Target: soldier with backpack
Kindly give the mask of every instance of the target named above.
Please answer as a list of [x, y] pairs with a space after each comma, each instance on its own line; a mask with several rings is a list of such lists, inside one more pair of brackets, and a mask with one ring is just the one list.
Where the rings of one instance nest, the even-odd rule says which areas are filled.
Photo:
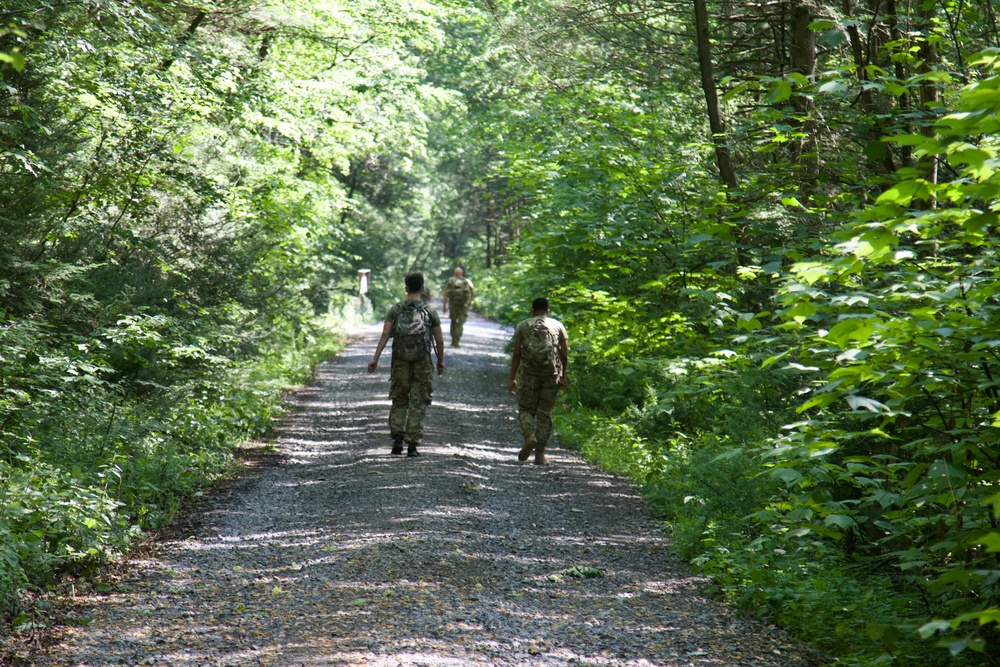
[[515, 329], [509, 388], [510, 392], [516, 395], [519, 409], [518, 420], [525, 443], [518, 454], [518, 460], [525, 461], [534, 453], [534, 465], [547, 465], [544, 451], [552, 429], [551, 414], [559, 388], [567, 387], [566, 372], [568, 361], [568, 336], [565, 328], [558, 320], [548, 317], [549, 306], [546, 298], [536, 298], [532, 304], [532, 317], [518, 323]]
[[431, 402], [433, 371], [431, 352], [433, 346], [436, 353], [438, 376], [444, 373], [444, 345], [440, 319], [436, 311], [423, 300], [424, 279], [422, 273], [412, 273], [405, 276], [406, 299], [393, 305], [389, 310], [384, 321], [382, 333], [372, 360], [368, 365], [368, 373], [374, 373], [389, 338], [393, 337], [389, 396], [392, 402], [389, 415], [390, 436], [392, 440], [391, 455], [402, 455], [405, 441], [408, 457], [420, 456], [417, 448], [423, 437], [423, 418], [427, 407]]
[[468, 315], [468, 309], [474, 300], [475, 292], [471, 281], [464, 277], [464, 270], [459, 267], [454, 270], [454, 276], [448, 280], [443, 291], [443, 313], [447, 315], [450, 307], [450, 330], [451, 346], [460, 348], [460, 340], [464, 330], [464, 324]]

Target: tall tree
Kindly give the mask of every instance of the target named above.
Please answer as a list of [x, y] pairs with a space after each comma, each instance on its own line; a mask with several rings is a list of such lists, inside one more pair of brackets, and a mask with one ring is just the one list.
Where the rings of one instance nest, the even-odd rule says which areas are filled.
[[735, 168], [732, 163], [716, 86], [711, 49], [710, 32], [706, 0], [695, 0], [694, 5], [699, 69], [701, 74], [702, 89], [704, 93], [712, 138], [715, 145], [716, 160], [722, 182], [732, 189], [737, 187]]

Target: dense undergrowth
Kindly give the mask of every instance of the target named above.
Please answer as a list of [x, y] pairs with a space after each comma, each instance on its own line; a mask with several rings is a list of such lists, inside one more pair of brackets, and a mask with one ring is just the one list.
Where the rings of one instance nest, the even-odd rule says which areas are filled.
[[596, 461], [638, 480], [672, 529], [677, 549], [710, 577], [717, 592], [755, 615], [778, 622], [841, 665], [996, 665], [1000, 659], [1000, 337], [1000, 263], [998, 259], [998, 45], [992, 19], [968, 4], [928, 3], [903, 10], [896, 3], [849, 3], [837, 8], [800, 3], [754, 6], [708, 2], [693, 14], [678, 6], [631, 7], [538, 2], [495, 10], [509, 42], [533, 55], [532, 69], [550, 84], [520, 97], [521, 108], [500, 118], [503, 141], [491, 174], [501, 183], [512, 237], [504, 262], [484, 284], [483, 306], [516, 320], [535, 296], [546, 295], [571, 335], [570, 385], [559, 422], [564, 437]]
[[[249, 440], [264, 435], [279, 411], [283, 392], [307, 380], [316, 364], [339, 349], [338, 321], [329, 317], [314, 320], [299, 331], [276, 332], [257, 357], [237, 359], [225, 338], [204, 330], [194, 337], [171, 335], [167, 322], [133, 318], [122, 321], [107, 337], [90, 341], [88, 350], [56, 348], [54, 341], [36, 338], [17, 356], [30, 361], [39, 372], [24, 376], [17, 397], [47, 396], [46, 402], [15, 413], [8, 408], [0, 472], [0, 609], [17, 626], [32, 623], [31, 609], [22, 604], [22, 594], [47, 585], [64, 573], [84, 575], [125, 553], [140, 535], [168, 524], [183, 504], [235, 470], [234, 452]], [[128, 353], [144, 357], [126, 370]], [[124, 392], [123, 384], [143, 385], [143, 391]], [[5, 350], [17, 349], [6, 329]]]
[[308, 377], [313, 364], [337, 347], [329, 313], [339, 313], [358, 292], [358, 269], [370, 269], [377, 291], [389, 292], [415, 261], [440, 256], [431, 184], [441, 162], [429, 128], [463, 109], [455, 93], [427, 81], [425, 55], [441, 45], [449, 8], [379, 1], [170, 3], [157, 0], [81, 2], [50, 5], [14, 0], [0, 10], [0, 616], [23, 626], [30, 593], [64, 573], [83, 574], [120, 555], [141, 532], [164, 526], [185, 502], [231, 472], [235, 448], [266, 431], [284, 390]]
[[[774, 478], [763, 454], [766, 444], [761, 416], [768, 413], [765, 390], [781, 392], [782, 387], [762, 385], [760, 376], [741, 388], [729, 385], [713, 399], [684, 379], [669, 381], [666, 400], [653, 398], [617, 414], [586, 405], [578, 391], [570, 391], [556, 420], [563, 441], [606, 469], [630, 476], [642, 485], [647, 500], [670, 529], [675, 550], [711, 580], [710, 590], [758, 619], [775, 622], [823, 653], [831, 663], [847, 665], [905, 664], [916, 665], [980, 664], [956, 659], [926, 643], [903, 641], [898, 626], [908, 626], [914, 633], [927, 614], [926, 599], [916, 590], [906, 591], [889, 563], [874, 566], [845, 559], [843, 549], [826, 541], [773, 533], [761, 509], [782, 493], [781, 481]], [[573, 383], [581, 387], [589, 382], [587, 371], [576, 372]], [[734, 390], [747, 400], [730, 401]]]

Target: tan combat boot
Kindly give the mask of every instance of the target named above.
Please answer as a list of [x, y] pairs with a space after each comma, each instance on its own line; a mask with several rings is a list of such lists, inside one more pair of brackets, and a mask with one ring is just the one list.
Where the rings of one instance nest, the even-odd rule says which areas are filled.
[[535, 454], [534, 465], [544, 466], [548, 465], [548, 460], [544, 454], [545, 445], [539, 444], [535, 446]]
[[533, 434], [526, 437], [524, 446], [520, 450], [518, 454], [518, 461], [526, 461], [538, 445], [535, 437]]

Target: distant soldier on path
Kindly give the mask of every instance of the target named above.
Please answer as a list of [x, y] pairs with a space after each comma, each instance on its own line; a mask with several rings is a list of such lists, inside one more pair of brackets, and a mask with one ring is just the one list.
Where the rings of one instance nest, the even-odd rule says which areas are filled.
[[383, 328], [373, 359], [368, 365], [368, 373], [374, 373], [383, 350], [389, 338], [393, 338], [389, 397], [392, 402], [389, 414], [390, 436], [392, 440], [391, 455], [402, 455], [405, 441], [408, 457], [420, 456], [417, 447], [422, 443], [424, 414], [431, 401], [434, 368], [431, 357], [431, 348], [435, 347], [438, 376], [444, 373], [444, 345], [440, 317], [434, 309], [423, 301], [424, 279], [421, 273], [412, 273], [405, 276], [406, 299], [392, 306], [385, 317]]
[[[566, 372], [568, 364], [568, 336], [565, 328], [558, 320], [548, 317], [549, 305], [546, 298], [536, 298], [532, 304], [532, 317], [517, 324], [515, 330], [509, 389], [517, 398], [519, 411], [518, 420], [525, 443], [518, 454], [518, 460], [525, 461], [534, 453], [534, 465], [547, 465], [544, 451], [552, 431], [551, 414], [559, 389], [567, 386]], [[520, 384], [517, 378], [520, 370]]]
[[451, 346], [460, 348], [460, 343], [468, 313], [468, 309], [474, 300], [475, 292], [471, 281], [464, 277], [464, 270], [459, 267], [454, 270], [454, 276], [447, 281], [443, 294], [443, 311], [447, 316], [450, 307], [450, 330]]

